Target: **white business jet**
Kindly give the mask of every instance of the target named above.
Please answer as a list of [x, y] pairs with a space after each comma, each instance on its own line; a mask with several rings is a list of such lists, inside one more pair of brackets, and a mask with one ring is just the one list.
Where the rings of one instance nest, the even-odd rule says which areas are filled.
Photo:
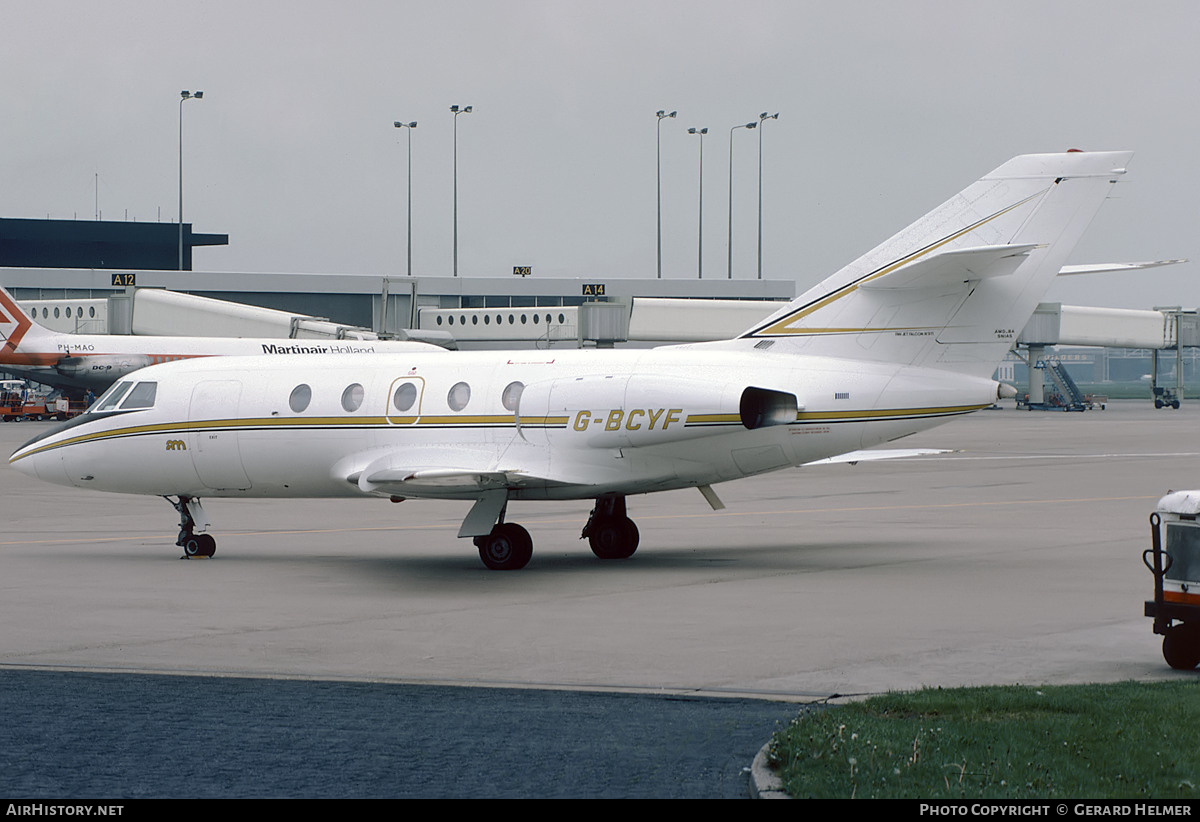
[[274, 355], [285, 354], [373, 354], [421, 351], [435, 353], [442, 349], [430, 344], [412, 341], [308, 340], [252, 338], [186, 337], [66, 334], [50, 330], [30, 319], [8, 291], [0, 286], [0, 369], [57, 388], [104, 391], [122, 377], [150, 365], [195, 357], [264, 354]]
[[179, 540], [186, 555], [211, 555], [215, 547], [202, 497], [354, 497], [458, 499], [473, 502], [457, 534], [472, 538], [489, 569], [518, 569], [530, 560], [533, 545], [527, 530], [505, 518], [511, 500], [594, 499], [595, 505], [583, 532], [597, 557], [628, 558], [638, 548], [638, 529], [626, 513], [626, 496], [693, 486], [716, 508], [722, 507], [713, 484], [847, 454], [867, 460], [861, 450], [899, 439], [1012, 395], [991, 376], [1128, 162], [1129, 152], [1067, 153], [1015, 157], [734, 340], [642, 350], [588, 350], [196, 359], [146, 368], [117, 383], [89, 412], [32, 440], [9, 457], [14, 468], [46, 481], [73, 487], [166, 497], [181, 514]]

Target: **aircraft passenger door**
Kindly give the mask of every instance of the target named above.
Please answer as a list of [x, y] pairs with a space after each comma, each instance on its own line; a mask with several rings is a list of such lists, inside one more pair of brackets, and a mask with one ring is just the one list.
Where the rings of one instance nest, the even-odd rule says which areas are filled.
[[214, 490], [249, 489], [251, 482], [244, 470], [238, 439], [238, 415], [242, 386], [239, 380], [210, 380], [197, 383], [192, 393], [189, 416], [191, 427], [189, 448], [195, 469], [203, 483]]

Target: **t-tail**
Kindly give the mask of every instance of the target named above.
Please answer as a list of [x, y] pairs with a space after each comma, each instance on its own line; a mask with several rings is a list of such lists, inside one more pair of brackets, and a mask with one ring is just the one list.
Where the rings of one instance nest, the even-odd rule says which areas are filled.
[[742, 338], [772, 338], [777, 348], [800, 353], [911, 364], [988, 377], [1009, 350], [1132, 156], [1132, 152], [1075, 152], [1027, 155], [1012, 159], [743, 334]]
[[51, 365], [64, 355], [56, 351], [55, 344], [58, 334], [31, 320], [8, 291], [0, 286], [0, 365]]

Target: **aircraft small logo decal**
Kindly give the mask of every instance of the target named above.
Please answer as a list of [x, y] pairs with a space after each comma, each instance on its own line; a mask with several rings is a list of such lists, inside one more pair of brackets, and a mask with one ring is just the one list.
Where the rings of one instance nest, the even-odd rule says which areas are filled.
[[174, 450], [187, 450], [186, 443], [182, 440], [167, 440], [166, 442], [165, 449], [169, 451]]

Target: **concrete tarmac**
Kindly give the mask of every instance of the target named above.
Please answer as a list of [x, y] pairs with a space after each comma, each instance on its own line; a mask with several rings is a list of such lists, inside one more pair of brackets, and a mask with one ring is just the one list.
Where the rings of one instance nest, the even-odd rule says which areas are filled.
[[[1141, 605], [1152, 594], [1152, 579], [1139, 558], [1149, 543], [1148, 515], [1166, 490], [1200, 486], [1200, 403], [1156, 412], [1148, 401], [1127, 401], [1082, 414], [986, 410], [896, 444], [956, 450], [943, 456], [789, 470], [717, 487], [728, 508], [714, 513], [695, 490], [631, 498], [628, 509], [642, 531], [641, 548], [631, 560], [602, 562], [578, 538], [591, 503], [513, 503], [508, 518], [526, 525], [535, 542], [534, 559], [523, 572], [486, 571], [470, 542], [454, 536], [468, 505], [448, 502], [205, 500], [219, 548], [212, 560], [180, 561], [174, 542], [177, 516], [165, 500], [62, 489], [37, 482], [0, 463], [0, 620], [0, 666], [29, 669], [210, 675], [741, 696], [798, 701], [937, 685], [1145, 680], [1187, 676], [1166, 667]], [[5, 456], [48, 423], [0, 424], [0, 450]]]

